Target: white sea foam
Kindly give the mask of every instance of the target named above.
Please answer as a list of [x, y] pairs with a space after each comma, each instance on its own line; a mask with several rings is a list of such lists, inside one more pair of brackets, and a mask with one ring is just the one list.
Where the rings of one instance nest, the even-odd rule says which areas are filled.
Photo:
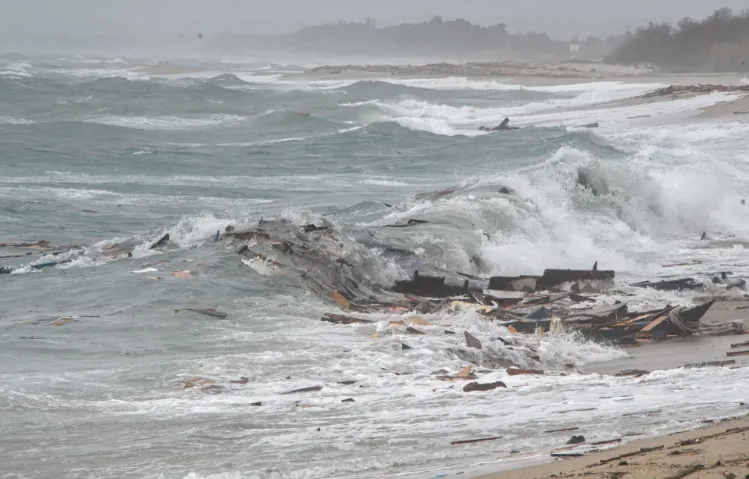
[[173, 116], [151, 117], [140, 117], [110, 116], [98, 117], [85, 120], [87, 122], [128, 128], [132, 128], [150, 130], [178, 130], [206, 128], [220, 126], [226, 126], [237, 125], [248, 119], [249, 117], [229, 114], [214, 114], [198, 118], [188, 118]]
[[382, 112], [381, 121], [393, 121], [409, 129], [450, 136], [458, 134], [473, 136], [483, 134], [476, 129], [480, 126], [494, 126], [507, 117], [511, 118], [512, 124], [522, 126], [547, 126], [582, 125], [592, 122], [599, 122], [602, 127], [612, 129], [637, 122], [631, 117], [646, 116], [651, 119], [656, 118], [664, 119], [699, 113], [701, 108], [738, 98], [734, 93], [717, 93], [667, 102], [606, 108], [605, 112], [594, 108], [585, 108], [629, 97], [642, 92], [638, 90], [624, 90], [612, 91], [603, 89], [581, 94], [571, 99], [555, 99], [518, 106], [489, 108], [469, 106], [458, 107], [419, 100], [408, 99], [384, 102], [377, 100], [342, 104], [341, 106], [353, 107], [374, 106]]
[[575, 84], [548, 86], [530, 86], [501, 82], [494, 80], [480, 80], [462, 77], [452, 77], [448, 78], [408, 79], [383, 78], [381, 81], [394, 84], [436, 90], [467, 90], [512, 91], [530, 91], [550, 93], [581, 93], [586, 92], [592, 95], [610, 95], [614, 98], [621, 97], [634, 96], [650, 91], [666, 85], [662, 83], [640, 83], [600, 81], [592, 81]]
[[27, 119], [19, 118], [15, 118], [7, 116], [0, 116], [0, 125], [4, 124], [21, 125], [25, 125], [37, 123], [36, 121]]

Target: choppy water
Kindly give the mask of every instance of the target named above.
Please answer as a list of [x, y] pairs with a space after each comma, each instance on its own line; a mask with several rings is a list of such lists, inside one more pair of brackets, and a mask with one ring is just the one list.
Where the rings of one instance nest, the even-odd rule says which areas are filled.
[[[202, 62], [194, 74], [154, 76], [137, 69], [138, 59], [0, 56], [0, 241], [46, 239], [55, 244], [88, 244], [83, 255], [55, 268], [30, 273], [27, 265], [52, 260], [38, 255], [0, 260], [18, 271], [0, 277], [0, 455], [4, 477], [188, 478], [213, 477], [434, 477], [435, 473], [464, 471], [517, 450], [524, 454], [559, 446], [565, 439], [542, 431], [579, 425], [588, 439], [609, 439], [632, 431], [649, 434], [696, 424], [704, 418], [733, 414], [749, 391], [742, 370], [661, 372], [637, 379], [577, 375], [509, 378], [493, 371], [481, 378], [506, 381], [509, 389], [471, 395], [431, 378], [436, 369], [458, 370], [465, 364], [447, 351], [459, 341], [441, 334], [442, 329], [468, 330], [485, 341], [507, 332], [468, 313], [429, 317], [436, 325], [408, 351], [401, 351], [402, 336], [386, 332], [387, 316], [376, 326], [340, 327], [318, 321], [330, 307], [281, 278], [261, 275], [242, 264], [233, 252], [210, 240], [217, 230], [280, 215], [302, 222], [325, 215], [353, 238], [367, 238], [384, 265], [382, 279], [407, 275], [387, 248], [407, 250], [438, 267], [484, 274], [539, 274], [545, 267], [589, 267], [595, 260], [625, 280], [664, 274], [662, 263], [700, 259], [691, 272], [731, 268], [736, 274], [749, 273], [741, 240], [749, 239], [749, 211], [739, 203], [749, 192], [749, 122], [693, 120], [700, 108], [732, 98], [729, 94], [593, 111], [591, 106], [644, 93], [659, 85], [606, 82], [530, 89], [508, 82], [437, 79], [342, 81], [289, 80], [281, 74], [298, 67]], [[578, 341], [537, 339], [541, 360], [550, 367], [613, 359], [627, 353]], [[164, 254], [137, 247], [132, 259], [111, 260], [101, 249], [117, 241], [132, 240], [145, 245], [167, 231], [178, 247]], [[587, 168], [611, 192], [598, 198], [574, 185], [579, 167]], [[377, 226], [416, 217], [433, 222], [418, 235], [386, 232]], [[187, 376], [207, 377], [227, 388], [219, 395], [178, 387]], [[183, 307], [216, 307], [230, 314], [225, 321], [173, 311]], [[460, 184], [464, 189], [443, 199], [418, 201], [413, 195]], [[493, 134], [480, 132], [478, 126], [498, 124], [506, 115], [522, 130]], [[502, 435], [504, 440], [467, 446], [449, 446], [451, 440]], [[696, 240], [703, 231], [731, 241], [708, 249]], [[324, 385], [318, 394], [282, 395], [282, 391]], [[652, 295], [647, 299], [691, 302], [690, 296]], [[69, 314], [80, 318], [57, 327], [51, 322]], [[666, 411], [645, 417], [622, 414], [659, 409]], [[192, 270], [192, 279], [170, 277], [177, 270]], [[601, 128], [589, 131], [580, 125], [598, 121]], [[497, 194], [501, 187], [512, 188], [514, 195]], [[132, 273], [150, 266], [157, 273]], [[248, 385], [228, 382], [246, 376]]]

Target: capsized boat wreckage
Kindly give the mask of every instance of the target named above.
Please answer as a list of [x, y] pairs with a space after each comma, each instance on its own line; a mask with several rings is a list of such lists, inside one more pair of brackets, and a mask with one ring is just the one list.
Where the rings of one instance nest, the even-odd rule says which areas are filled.
[[[547, 269], [540, 275], [483, 278], [469, 274], [440, 271], [426, 265], [427, 275], [421, 269], [413, 272], [412, 277], [385, 284], [373, 280], [377, 259], [367, 248], [343, 235], [328, 223], [297, 225], [287, 220], [262, 220], [254, 227], [240, 232], [229, 228], [223, 235], [250, 266], [258, 265], [292, 273], [304, 288], [345, 310], [348, 314], [328, 314], [322, 319], [331, 323], [348, 324], [373, 322], [354, 314], [374, 312], [410, 312], [427, 314], [439, 311], [472, 308], [488, 320], [507, 327], [511, 332], [531, 334], [561, 329], [577, 330], [587, 337], [621, 344], [695, 334], [741, 333], [745, 327], [739, 320], [718, 324], [704, 323], [703, 317], [716, 300], [711, 300], [691, 308], [667, 305], [653, 311], [629, 311], [626, 301], [602, 306], [597, 304], [601, 293], [614, 287], [615, 271], [599, 270], [597, 263], [589, 270]], [[693, 278], [661, 282], [635, 283], [633, 287], [676, 288], [697, 283]], [[731, 287], [743, 285], [743, 280], [731, 280], [724, 274], [712, 281]]]

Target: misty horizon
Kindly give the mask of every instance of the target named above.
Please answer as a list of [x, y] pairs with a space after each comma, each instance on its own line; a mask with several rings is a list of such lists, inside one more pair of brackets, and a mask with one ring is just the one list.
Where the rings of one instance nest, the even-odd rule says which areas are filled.
[[304, 27], [338, 22], [361, 21], [371, 17], [380, 26], [423, 22], [440, 15], [445, 21], [461, 18], [477, 25], [506, 24], [509, 31], [539, 31], [557, 38], [580, 36], [617, 34], [653, 22], [675, 22], [687, 16], [698, 19], [708, 15], [717, 8], [727, 7], [738, 11], [749, 6], [745, 0], [698, 1], [694, 0], [633, 0], [629, 2], [597, 2], [593, 0], [569, 0], [562, 6], [553, 0], [529, 0], [519, 3], [505, 1], [500, 4], [486, 0], [476, 0], [467, 5], [445, 0], [413, 0], [406, 5], [392, 0], [382, 0], [376, 3], [336, 0], [319, 0], [313, 8], [290, 0], [266, 1], [217, 0], [211, 3], [194, 0], [164, 0], [153, 4], [144, 0], [133, 0], [127, 3], [110, 0], [0, 0], [4, 15], [0, 16], [0, 31], [3, 37], [27, 40], [48, 38], [62, 35], [81, 36], [95, 35], [149, 38], [168, 38], [182, 34], [189, 37], [201, 33], [207, 36], [230, 32], [241, 34], [276, 34], [293, 33]]

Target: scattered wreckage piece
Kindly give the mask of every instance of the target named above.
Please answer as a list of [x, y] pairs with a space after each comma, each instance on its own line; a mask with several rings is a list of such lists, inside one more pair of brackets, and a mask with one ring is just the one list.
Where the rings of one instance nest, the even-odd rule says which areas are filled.
[[507, 374], [511, 376], [522, 375], [543, 375], [545, 374], [543, 370], [529, 369], [507, 368], [506, 370]]
[[597, 270], [597, 262], [591, 270], [551, 269], [546, 269], [541, 276], [526, 275], [511, 277], [496, 276], [489, 279], [489, 289], [500, 291], [521, 291], [530, 292], [553, 289], [565, 283], [574, 283], [582, 281], [601, 280], [607, 281], [615, 279], [615, 271], [611, 270]]
[[324, 315], [321, 319], [322, 321], [337, 324], [370, 324], [374, 321], [354, 317], [336, 314], [329, 313]]
[[177, 313], [184, 311], [188, 311], [197, 313], [218, 318], [223, 319], [229, 315], [227, 313], [219, 311], [214, 308], [199, 309], [193, 308], [183, 308], [181, 309], [175, 309], [174, 312]]
[[466, 295], [471, 296], [472, 293], [482, 294], [482, 288], [471, 288], [470, 282], [467, 278], [462, 284], [447, 284], [445, 280], [445, 275], [440, 277], [436, 276], [420, 275], [418, 269], [410, 280], [398, 280], [390, 290], [397, 293], [411, 294], [429, 298], [448, 298]]
[[[646, 288], [650, 288], [661, 291], [679, 291], [704, 289], [705, 283], [690, 277], [683, 278], [667, 279], [659, 281], [645, 281], [631, 284], [635, 287]], [[741, 288], [746, 285], [746, 281], [741, 278], [728, 278], [729, 272], [718, 272], [710, 279], [711, 283], [724, 285], [727, 289], [736, 288]]]
[[445, 381], [470, 380], [474, 380], [478, 378], [472, 371], [472, 366], [468, 365], [459, 372], [453, 376], [447, 375], [440, 375], [435, 378]]
[[479, 129], [481, 131], [492, 132], [501, 131], [516, 130], [520, 128], [514, 127], [509, 126], [510, 118], [505, 118], [498, 126], [492, 127], [480, 126]]
[[702, 282], [696, 281], [692, 278], [680, 278], [682, 279], [664, 280], [655, 282], [651, 281], [646, 281], [632, 284], [632, 286], [643, 288], [651, 288], [660, 291], [676, 291], [700, 289], [704, 286]]
[[688, 363], [683, 366], [683, 368], [688, 369], [700, 368], [709, 367], [723, 367], [736, 364], [736, 360], [725, 360], [721, 361], [713, 361], [698, 363]]
[[493, 390], [500, 387], [507, 388], [506, 384], [500, 381], [489, 383], [483, 383], [473, 382], [468, 384], [463, 387], [463, 392], [484, 392]]
[[[600, 289], [616, 277], [613, 270], [599, 270], [597, 261], [590, 270], [546, 269], [541, 276], [530, 275], [509, 277], [497, 276], [487, 279], [472, 275], [444, 272], [432, 275], [415, 270], [411, 278], [384, 285], [374, 283], [366, 273], [367, 267], [377, 268], [379, 264], [369, 249], [342, 235], [327, 223], [301, 225], [282, 220], [261, 220], [255, 227], [245, 231], [228, 230], [222, 235], [240, 255], [273, 263], [276, 267], [295, 274], [302, 287], [346, 311], [404, 313], [402, 318], [389, 326], [405, 327], [408, 334], [420, 335], [425, 333], [413, 326], [432, 326], [426, 319], [408, 314], [431, 314], [444, 309], [453, 310], [470, 309], [507, 328], [511, 333], [540, 334], [549, 331], [556, 334], [563, 329], [579, 330], [587, 338], [609, 341], [624, 345], [638, 345], [644, 340], [655, 340], [698, 333], [737, 332], [738, 328], [703, 324], [701, 319], [711, 306], [710, 302], [690, 308], [668, 306], [654, 311], [628, 312], [626, 301], [604, 306], [595, 306], [597, 299], [586, 294], [600, 293]], [[657, 282], [643, 282], [635, 285], [662, 289], [693, 287], [692, 280], [664, 280]], [[337, 324], [367, 324], [375, 321], [346, 315], [327, 314], [321, 320]], [[465, 340], [469, 350], [482, 350], [481, 340], [464, 331]], [[717, 281], [727, 285], [740, 284], [721, 273]], [[459, 375], [440, 378], [445, 380], [468, 379]], [[422, 220], [413, 220], [403, 227], [423, 224]], [[557, 292], [561, 294], [532, 294], [541, 290]], [[578, 309], [586, 303], [591, 303], [591, 309]], [[571, 285], [568, 292], [558, 290], [565, 285]], [[404, 343], [402, 351], [412, 347]]]
[[498, 437], [492, 437], [476, 439], [452, 441], [449, 445], [457, 445], [470, 444], [484, 442], [497, 440], [502, 439], [502, 435]]

